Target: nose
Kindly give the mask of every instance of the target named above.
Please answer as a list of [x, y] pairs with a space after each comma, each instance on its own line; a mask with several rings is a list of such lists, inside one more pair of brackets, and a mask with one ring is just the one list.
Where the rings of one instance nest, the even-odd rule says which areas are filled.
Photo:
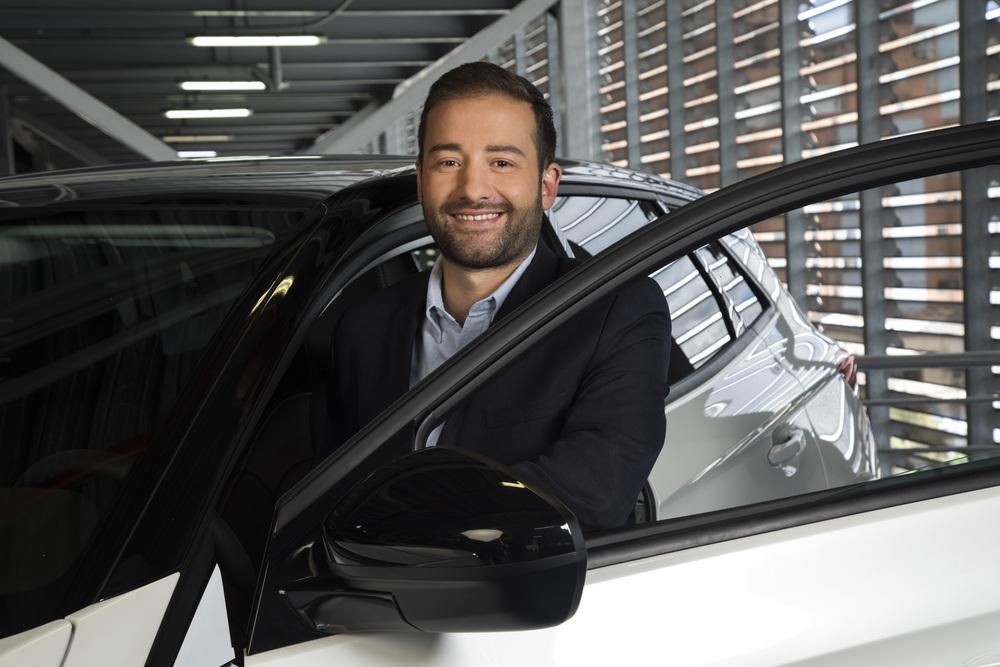
[[458, 194], [462, 199], [474, 202], [491, 199], [493, 192], [489, 171], [486, 166], [473, 163], [463, 166], [458, 183]]

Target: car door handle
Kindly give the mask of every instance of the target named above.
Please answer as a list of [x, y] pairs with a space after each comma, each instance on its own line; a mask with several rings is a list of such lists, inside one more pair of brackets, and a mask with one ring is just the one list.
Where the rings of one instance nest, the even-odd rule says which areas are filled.
[[805, 433], [802, 429], [784, 424], [775, 428], [772, 434], [772, 445], [768, 451], [768, 460], [771, 465], [776, 467], [783, 466], [796, 457], [802, 452], [805, 446]]

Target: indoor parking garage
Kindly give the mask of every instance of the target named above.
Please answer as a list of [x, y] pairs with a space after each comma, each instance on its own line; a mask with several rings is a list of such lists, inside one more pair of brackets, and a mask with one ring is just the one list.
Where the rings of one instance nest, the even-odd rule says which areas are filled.
[[428, 665], [924, 666], [1000, 664], [1000, 243], [1000, 2], [986, 0], [0, 0], [0, 667]]

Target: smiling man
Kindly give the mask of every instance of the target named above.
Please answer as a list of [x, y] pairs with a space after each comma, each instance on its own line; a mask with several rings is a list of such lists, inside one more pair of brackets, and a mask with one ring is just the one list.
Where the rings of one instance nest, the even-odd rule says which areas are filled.
[[[447, 72], [431, 87], [421, 117], [416, 168], [418, 194], [430, 232], [441, 254], [431, 271], [399, 282], [345, 313], [334, 336], [335, 383], [331, 408], [341, 442], [498, 320], [575, 266], [576, 261], [559, 255], [539, 240], [545, 213], [555, 200], [562, 170], [555, 161], [556, 134], [549, 104], [530, 82], [490, 63], [474, 62]], [[430, 433], [427, 444], [477, 451], [513, 468], [520, 478], [557, 496], [588, 529], [608, 529], [628, 522], [639, 492], [663, 444], [670, 324], [665, 299], [654, 281], [645, 279], [630, 283], [573, 318], [475, 392]]]

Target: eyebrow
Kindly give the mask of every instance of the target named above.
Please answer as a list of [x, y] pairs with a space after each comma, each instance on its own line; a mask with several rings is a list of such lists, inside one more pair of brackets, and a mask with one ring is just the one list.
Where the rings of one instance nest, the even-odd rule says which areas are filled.
[[497, 152], [512, 153], [517, 155], [524, 156], [524, 152], [516, 146], [512, 145], [490, 145], [486, 147], [486, 152]]
[[[523, 157], [525, 154], [521, 149], [513, 145], [487, 145], [485, 151], [491, 153], [509, 153], [518, 155]], [[432, 146], [427, 153], [434, 153], [452, 151], [461, 151], [461, 146], [456, 143], [443, 143]]]
[[431, 147], [428, 151], [428, 153], [432, 153], [450, 151], [456, 151], [460, 150], [459, 144], [455, 143], [446, 143], [444, 144], [437, 144]]

